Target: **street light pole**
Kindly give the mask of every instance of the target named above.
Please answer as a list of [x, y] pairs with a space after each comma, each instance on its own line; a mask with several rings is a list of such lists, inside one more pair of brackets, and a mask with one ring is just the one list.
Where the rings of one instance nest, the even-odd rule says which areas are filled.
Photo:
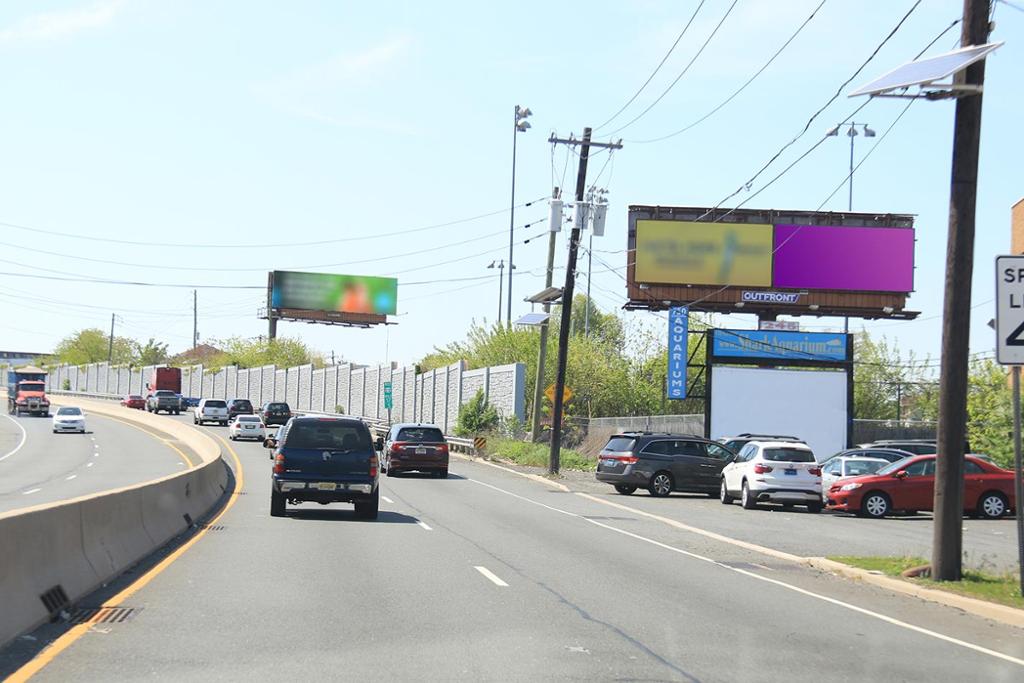
[[497, 323], [500, 327], [502, 320], [503, 287], [503, 281], [504, 279], [503, 272], [505, 265], [503, 260], [499, 261], [492, 261], [490, 265], [488, 265], [488, 269], [492, 269], [497, 268], [499, 271], [499, 291], [497, 313]]
[[[533, 114], [529, 108], [515, 105], [515, 114], [513, 140], [512, 171], [510, 217], [509, 242], [509, 273], [507, 305], [507, 323], [511, 328], [512, 312], [512, 280], [514, 240], [515, 187], [516, 151], [517, 136], [519, 132], [524, 132], [531, 127], [526, 119]], [[499, 312], [499, 324], [500, 322], [500, 310]]]

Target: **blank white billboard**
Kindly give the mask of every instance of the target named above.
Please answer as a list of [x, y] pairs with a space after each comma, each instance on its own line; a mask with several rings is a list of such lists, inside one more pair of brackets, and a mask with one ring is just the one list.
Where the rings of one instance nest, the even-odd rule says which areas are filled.
[[806, 442], [821, 462], [847, 445], [847, 377], [845, 371], [811, 370], [794, 370], [717, 366], [712, 368], [711, 437], [715, 439], [747, 432], [795, 436]]

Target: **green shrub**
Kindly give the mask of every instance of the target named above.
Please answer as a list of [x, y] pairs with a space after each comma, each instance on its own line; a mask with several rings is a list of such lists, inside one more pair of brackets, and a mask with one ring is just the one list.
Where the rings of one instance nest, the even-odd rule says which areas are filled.
[[455, 428], [456, 436], [464, 437], [473, 436], [487, 432], [497, 427], [499, 420], [499, 414], [487, 401], [481, 388], [468, 403], [462, 406]]

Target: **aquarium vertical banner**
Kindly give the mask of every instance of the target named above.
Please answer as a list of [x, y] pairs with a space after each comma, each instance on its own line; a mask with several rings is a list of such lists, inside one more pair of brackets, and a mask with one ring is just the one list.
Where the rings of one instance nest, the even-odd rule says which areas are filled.
[[668, 399], [686, 399], [686, 385], [688, 354], [688, 307], [674, 307], [669, 309], [668, 334], [668, 356], [666, 390]]

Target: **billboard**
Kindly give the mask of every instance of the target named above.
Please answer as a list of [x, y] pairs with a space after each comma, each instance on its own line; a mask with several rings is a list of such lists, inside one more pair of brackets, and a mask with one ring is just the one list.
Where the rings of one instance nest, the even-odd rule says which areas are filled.
[[668, 220], [636, 220], [636, 278], [638, 282], [684, 284], [759, 286], [771, 287], [772, 283], [772, 226], [768, 224], [695, 222]]
[[848, 335], [843, 333], [816, 333], [770, 330], [716, 330], [713, 339], [713, 355], [720, 358], [762, 359], [842, 362], [847, 360], [847, 347]]
[[381, 315], [395, 314], [397, 302], [397, 280], [393, 278], [285, 271], [274, 271], [272, 277], [271, 306], [275, 309], [295, 309]]
[[783, 288], [891, 292], [911, 292], [913, 288], [914, 250], [914, 231], [901, 228], [851, 227], [777, 224], [774, 228], [773, 286]]

